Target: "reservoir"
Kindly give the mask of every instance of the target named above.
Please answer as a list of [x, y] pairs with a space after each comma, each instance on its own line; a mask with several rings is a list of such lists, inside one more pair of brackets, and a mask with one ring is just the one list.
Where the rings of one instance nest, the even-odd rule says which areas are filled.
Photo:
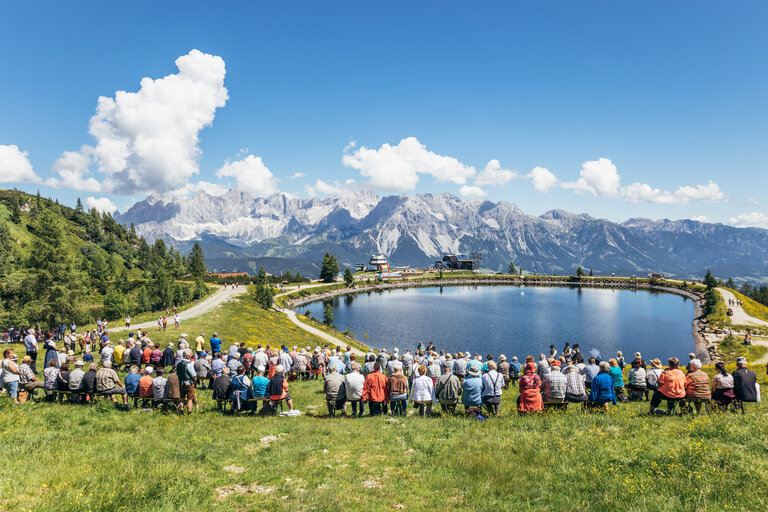
[[497, 354], [516, 355], [522, 361], [526, 355], [548, 354], [550, 344], [554, 345], [560, 354], [565, 343], [578, 344], [585, 357], [592, 351], [599, 351], [604, 358], [614, 357], [617, 350], [622, 350], [628, 363], [639, 350], [647, 362], [658, 356], [665, 365], [668, 357], [675, 356], [685, 362], [694, 348], [692, 333], [693, 301], [677, 295], [645, 290], [497, 285], [493, 286], [453, 286], [386, 290], [345, 295], [296, 307], [299, 314], [309, 310], [314, 318], [322, 320], [325, 303], [334, 306], [335, 325], [339, 331], [350, 330], [357, 339], [376, 349], [385, 348], [413, 349], [421, 340], [426, 346], [431, 340], [439, 350]]

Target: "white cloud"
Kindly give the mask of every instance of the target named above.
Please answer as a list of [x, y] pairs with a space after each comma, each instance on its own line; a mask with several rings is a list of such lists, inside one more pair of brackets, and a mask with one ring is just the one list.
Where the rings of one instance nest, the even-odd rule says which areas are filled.
[[596, 161], [585, 161], [580, 172], [580, 177], [576, 182], [564, 183], [560, 186], [567, 189], [573, 189], [576, 193], [581, 194], [585, 192], [590, 192], [596, 197], [605, 197], [610, 198], [619, 196], [620, 178], [616, 166], [608, 159], [604, 158], [600, 158]]
[[[216, 108], [223, 107], [228, 99], [227, 89], [223, 85], [226, 72], [223, 58], [193, 50], [174, 61], [179, 72], [159, 79], [143, 78], [137, 92], [116, 91], [114, 98], [99, 97], [95, 115], [90, 119], [89, 132], [97, 141], [95, 147], [84, 146], [80, 151], [82, 158], [87, 157], [99, 172], [105, 175], [101, 190], [124, 194], [174, 191], [180, 188], [199, 172], [198, 161], [201, 152], [198, 146], [200, 130], [213, 123]], [[51, 182], [55, 186], [69, 186], [97, 191], [93, 178], [86, 178], [85, 166], [67, 151], [53, 168], [61, 177]]]
[[475, 168], [462, 163], [455, 158], [436, 154], [430, 151], [413, 136], [401, 140], [395, 147], [385, 143], [379, 149], [359, 148], [350, 153], [344, 154], [342, 161], [345, 166], [359, 170], [362, 176], [369, 178], [365, 185], [370, 188], [385, 191], [405, 192], [415, 188], [420, 178], [420, 174], [429, 174], [440, 182], [449, 182], [459, 185], [465, 185], [468, 179], [476, 174]]
[[180, 197], [185, 197], [202, 191], [209, 195], [216, 196], [220, 196], [227, 192], [227, 188], [219, 184], [205, 181], [200, 181], [195, 183], [188, 183], [178, 189], [166, 192], [169, 195]]
[[700, 215], [698, 216], [694, 216], [690, 217], [690, 221], [691, 220], [704, 223], [709, 223], [713, 222], [706, 216], [704, 215]]
[[91, 175], [90, 167], [93, 148], [84, 144], [78, 152], [66, 151], [53, 163], [53, 170], [60, 176], [57, 178], [48, 178], [45, 182], [46, 185], [57, 188], [67, 188], [92, 192], [99, 192], [101, 189], [101, 183]]
[[486, 166], [477, 176], [474, 181], [475, 184], [482, 187], [487, 185], [496, 186], [502, 186], [518, 177], [517, 172], [515, 171], [501, 168], [500, 162], [495, 159], [488, 162]]
[[0, 145], [0, 182], [5, 183], [41, 183], [41, 179], [34, 171], [33, 167], [28, 159], [28, 152], [20, 150], [18, 146], [14, 145]]
[[340, 194], [346, 190], [355, 183], [354, 180], [348, 179], [343, 186], [339, 181], [335, 180], [331, 183], [326, 182], [318, 178], [313, 185], [305, 185], [305, 190], [310, 197], [315, 197], [319, 194], [326, 195], [335, 195]]
[[768, 229], [768, 215], [761, 212], [752, 212], [750, 213], [743, 213], [729, 219], [730, 224], [736, 227], [755, 227]]
[[306, 174], [302, 172], [296, 172], [287, 179], [289, 179], [293, 180], [294, 179], [300, 179], [306, 177]]
[[550, 171], [544, 167], [536, 166], [526, 177], [531, 179], [535, 190], [539, 192], [546, 193], [552, 188], [558, 184], [559, 182], [558, 178]]
[[719, 202], [725, 199], [725, 195], [717, 184], [710, 181], [707, 185], [681, 186], [675, 192], [667, 191], [663, 191], [646, 184], [634, 183], [621, 189], [621, 196], [629, 202], [635, 202], [644, 201], [653, 203], [668, 204], [687, 204], [691, 202], [701, 202], [712, 203]]
[[244, 159], [228, 163], [223, 166], [216, 172], [216, 176], [220, 178], [232, 177], [236, 179], [238, 189], [245, 192], [258, 196], [265, 196], [278, 192], [277, 181], [271, 172], [263, 162], [261, 158], [253, 155], [249, 155]]
[[113, 201], [106, 197], [97, 198], [93, 197], [87, 197], [85, 201], [85, 205], [89, 210], [95, 208], [98, 212], [102, 213], [107, 212], [111, 214], [117, 210], [117, 207]]
[[471, 200], [477, 199], [481, 199], [487, 196], [487, 193], [481, 188], [477, 186], [473, 186], [465, 185], [460, 188], [459, 193], [463, 196]]

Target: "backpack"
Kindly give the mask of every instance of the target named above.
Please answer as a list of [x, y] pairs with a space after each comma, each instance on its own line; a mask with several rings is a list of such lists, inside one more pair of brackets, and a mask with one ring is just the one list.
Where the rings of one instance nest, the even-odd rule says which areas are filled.
[[316, 370], [320, 368], [321, 367], [319, 357], [317, 354], [314, 354], [311, 359], [310, 365], [312, 369]]
[[190, 380], [186, 361], [180, 361], [176, 366], [176, 372], [180, 383]]

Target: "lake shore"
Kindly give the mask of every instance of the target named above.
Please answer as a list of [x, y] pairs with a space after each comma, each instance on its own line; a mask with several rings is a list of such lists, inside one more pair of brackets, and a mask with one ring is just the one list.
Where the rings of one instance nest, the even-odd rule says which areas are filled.
[[418, 280], [388, 281], [377, 283], [358, 285], [353, 288], [342, 288], [321, 292], [292, 300], [288, 298], [285, 302], [291, 308], [296, 308], [306, 304], [342, 295], [365, 293], [373, 291], [412, 288], [450, 286], [490, 286], [494, 285], [513, 286], [555, 286], [600, 288], [656, 291], [678, 295], [690, 299], [694, 302], [694, 313], [692, 321], [692, 338], [694, 342], [694, 352], [703, 364], [711, 364], [710, 345], [702, 334], [701, 323], [703, 298], [696, 292], [686, 288], [669, 285], [661, 285], [644, 282], [630, 282], [623, 280], [591, 280], [573, 281], [565, 279], [560, 280], [531, 278], [515, 278], [500, 279], [468, 278]]

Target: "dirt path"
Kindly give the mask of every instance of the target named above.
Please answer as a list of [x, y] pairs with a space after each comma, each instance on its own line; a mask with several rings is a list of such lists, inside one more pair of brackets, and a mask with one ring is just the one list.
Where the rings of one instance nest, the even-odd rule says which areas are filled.
[[[330, 344], [335, 346], [338, 345], [346, 345], [343, 341], [323, 331], [299, 321], [295, 312], [289, 309], [276, 309], [279, 311], [287, 315], [290, 320], [298, 327], [326, 341]], [[365, 353], [352, 347], [352, 352], [359, 356], [361, 355], [365, 355]]]
[[[210, 295], [197, 304], [179, 313], [181, 319], [182, 327], [185, 320], [200, 316], [209, 312], [225, 302], [226, 302], [237, 296], [241, 295], [247, 292], [247, 287], [242, 285], [235, 289], [230, 285], [226, 288], [220, 287]], [[157, 327], [157, 320], [150, 321], [131, 325], [130, 329], [149, 329]], [[109, 326], [109, 332], [129, 330], [123, 325]], [[169, 323], [174, 322], [171, 316]]]
[[727, 305], [729, 300], [736, 300], [735, 294], [723, 288], [717, 288], [717, 290], [721, 295], [727, 306], [733, 310], [733, 316], [731, 316], [731, 322], [735, 325], [768, 326], [768, 322], [762, 320], [749, 315], [743, 310], [741, 306], [736, 305], [730, 306]]

